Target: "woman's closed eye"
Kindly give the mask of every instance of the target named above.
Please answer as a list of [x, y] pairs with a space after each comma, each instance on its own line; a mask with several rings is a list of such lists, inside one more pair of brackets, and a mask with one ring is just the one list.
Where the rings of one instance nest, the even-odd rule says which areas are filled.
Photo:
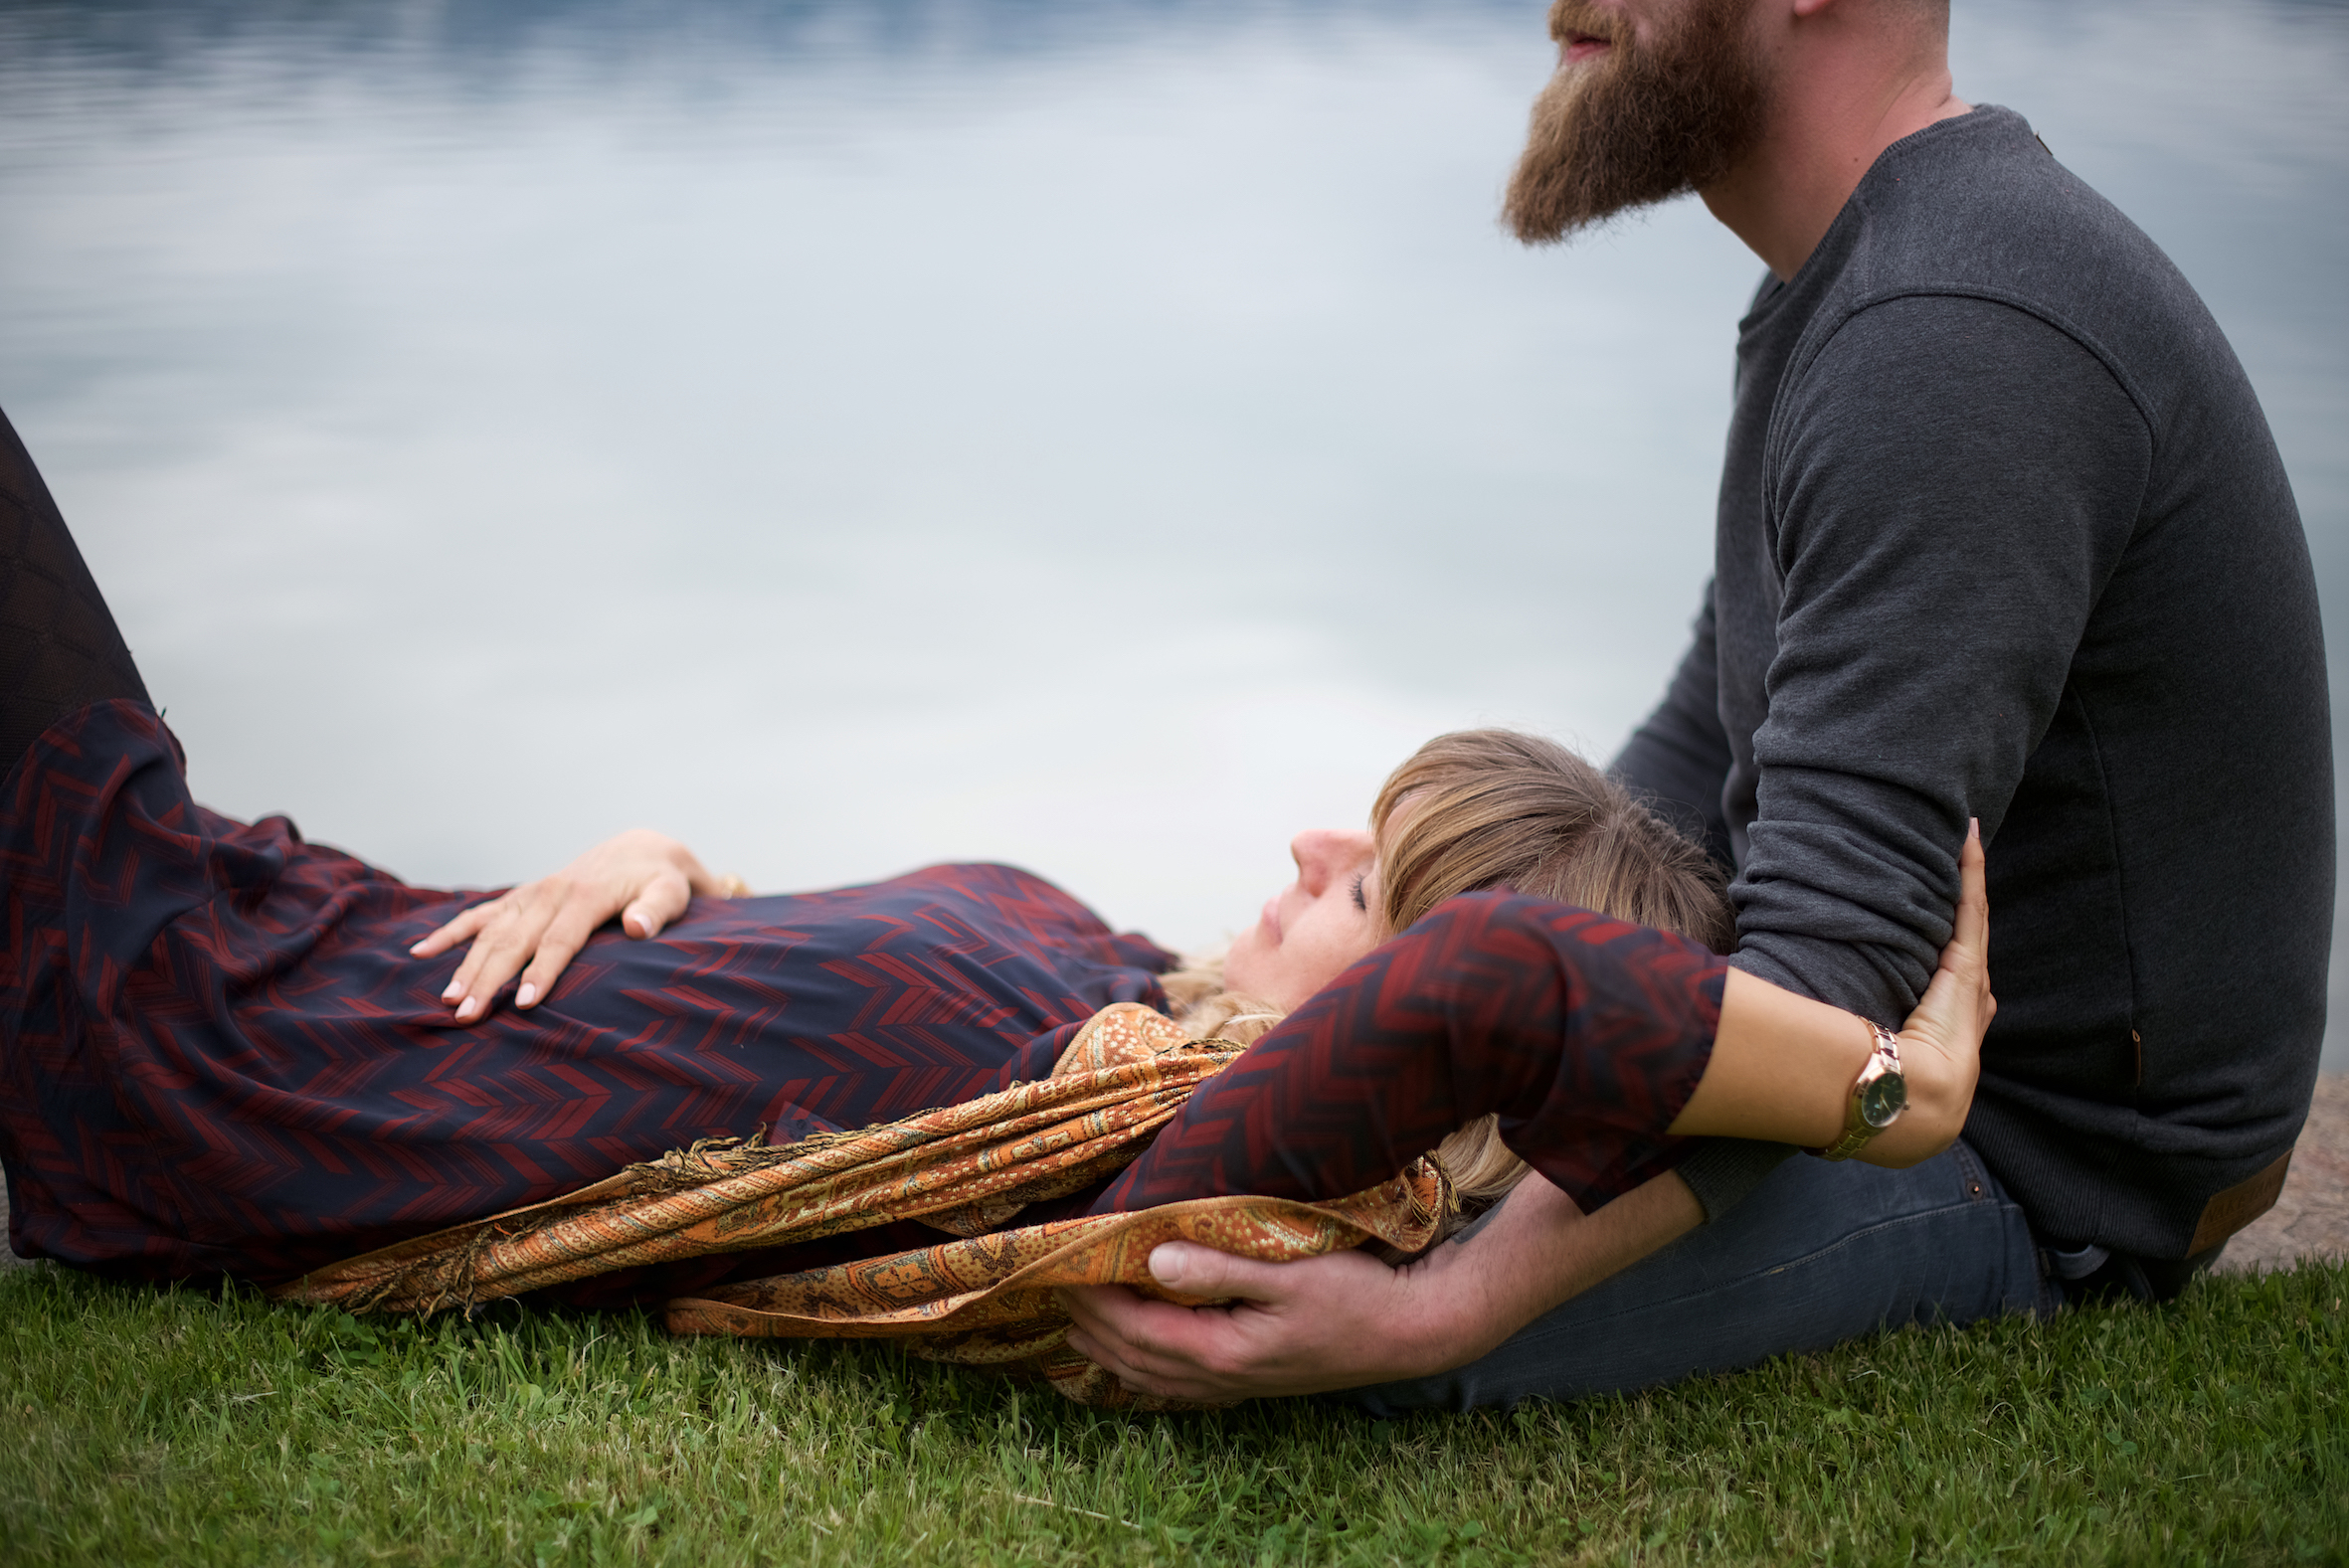
[[1358, 873], [1352, 879], [1351, 896], [1356, 910], [1367, 913], [1367, 906], [1363, 891], [1367, 873]]

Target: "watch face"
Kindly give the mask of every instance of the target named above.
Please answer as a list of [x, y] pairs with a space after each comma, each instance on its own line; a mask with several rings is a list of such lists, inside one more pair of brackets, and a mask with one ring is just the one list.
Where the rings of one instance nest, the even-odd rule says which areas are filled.
[[1887, 1073], [1875, 1080], [1863, 1089], [1860, 1096], [1860, 1116], [1868, 1126], [1880, 1130], [1890, 1125], [1905, 1106], [1904, 1078], [1897, 1073]]

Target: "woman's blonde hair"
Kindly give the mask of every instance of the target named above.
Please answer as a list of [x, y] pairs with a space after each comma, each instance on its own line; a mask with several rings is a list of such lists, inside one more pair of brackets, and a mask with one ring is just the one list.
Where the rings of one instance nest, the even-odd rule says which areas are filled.
[[[1381, 936], [1402, 931], [1457, 894], [1496, 889], [1576, 905], [1646, 926], [1673, 931], [1725, 953], [1734, 942], [1734, 924], [1721, 874], [1709, 856], [1600, 771], [1558, 743], [1512, 731], [1489, 729], [1450, 733], [1429, 741], [1389, 776], [1373, 803], [1370, 822], [1379, 844]], [[1281, 1020], [1279, 1008], [1223, 989], [1220, 958], [1187, 964], [1163, 978], [1178, 1019], [1192, 1035], [1251, 1042]], [[1521, 1179], [1528, 1167], [1499, 1141], [1496, 1118], [1488, 1116], [1447, 1137], [1434, 1153], [1465, 1199], [1490, 1203]]]

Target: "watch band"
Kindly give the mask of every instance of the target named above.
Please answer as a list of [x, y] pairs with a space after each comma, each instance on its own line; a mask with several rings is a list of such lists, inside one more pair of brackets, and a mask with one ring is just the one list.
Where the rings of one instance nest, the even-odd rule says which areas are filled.
[[[1905, 1090], [1899, 1060], [1897, 1036], [1884, 1025], [1868, 1020], [1876, 1045], [1853, 1085], [1848, 1097], [1845, 1132], [1832, 1145], [1805, 1150], [1826, 1160], [1843, 1161], [1858, 1153], [1875, 1136], [1898, 1118], [1905, 1106]], [[1879, 1121], [1870, 1116], [1871, 1109], [1883, 1112]], [[1879, 1084], [1888, 1079], [1892, 1082], [1880, 1089]]]

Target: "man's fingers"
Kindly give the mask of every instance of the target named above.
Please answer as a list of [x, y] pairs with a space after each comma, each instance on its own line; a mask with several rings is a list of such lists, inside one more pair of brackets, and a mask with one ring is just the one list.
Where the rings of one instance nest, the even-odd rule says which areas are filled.
[[1148, 1263], [1155, 1279], [1167, 1289], [1211, 1300], [1240, 1299], [1263, 1303], [1282, 1299], [1285, 1265], [1243, 1258], [1196, 1244], [1176, 1241], [1163, 1244], [1153, 1250]]
[[1239, 1303], [1230, 1307], [1185, 1307], [1113, 1287], [1063, 1291], [1060, 1298], [1074, 1319], [1071, 1346], [1132, 1386], [1165, 1396], [1209, 1400], [1233, 1397], [1280, 1369], [1263, 1359], [1266, 1325], [1299, 1319], [1289, 1308], [1318, 1282], [1327, 1290], [1333, 1268], [1346, 1275], [1345, 1291], [1358, 1292], [1363, 1283], [1345, 1273], [1355, 1264], [1391, 1278], [1381, 1265], [1349, 1253], [1279, 1264], [1247, 1259], [1192, 1243], [1169, 1242], [1154, 1249], [1148, 1261], [1154, 1279], [1164, 1288], [1187, 1296]]
[[1115, 1341], [1100, 1339], [1073, 1325], [1066, 1336], [1070, 1348], [1110, 1373], [1129, 1386], [1151, 1392], [1160, 1392], [1151, 1385], [1156, 1381], [1150, 1373], [1124, 1359], [1120, 1354]]
[[1071, 1345], [1124, 1381], [1158, 1394], [1171, 1391], [1167, 1379], [1194, 1370], [1208, 1338], [1227, 1325], [1228, 1313], [1188, 1308], [1150, 1300], [1120, 1285], [1061, 1290], [1058, 1299], [1074, 1319]]
[[1062, 1288], [1056, 1292], [1058, 1303], [1081, 1328], [1097, 1332], [1106, 1326], [1104, 1304], [1117, 1298], [1133, 1299], [1133, 1293], [1120, 1286]]
[[1145, 1387], [1149, 1374], [1129, 1352], [1133, 1308], [1146, 1304], [1133, 1292], [1120, 1285], [1063, 1289], [1056, 1296], [1073, 1320], [1068, 1339], [1071, 1348], [1131, 1386]]
[[1115, 1285], [1061, 1289], [1057, 1294], [1062, 1307], [1069, 1311], [1077, 1326], [1097, 1342], [1131, 1344], [1137, 1342], [1144, 1330], [1144, 1307], [1163, 1305], [1150, 1303], [1129, 1288]]

